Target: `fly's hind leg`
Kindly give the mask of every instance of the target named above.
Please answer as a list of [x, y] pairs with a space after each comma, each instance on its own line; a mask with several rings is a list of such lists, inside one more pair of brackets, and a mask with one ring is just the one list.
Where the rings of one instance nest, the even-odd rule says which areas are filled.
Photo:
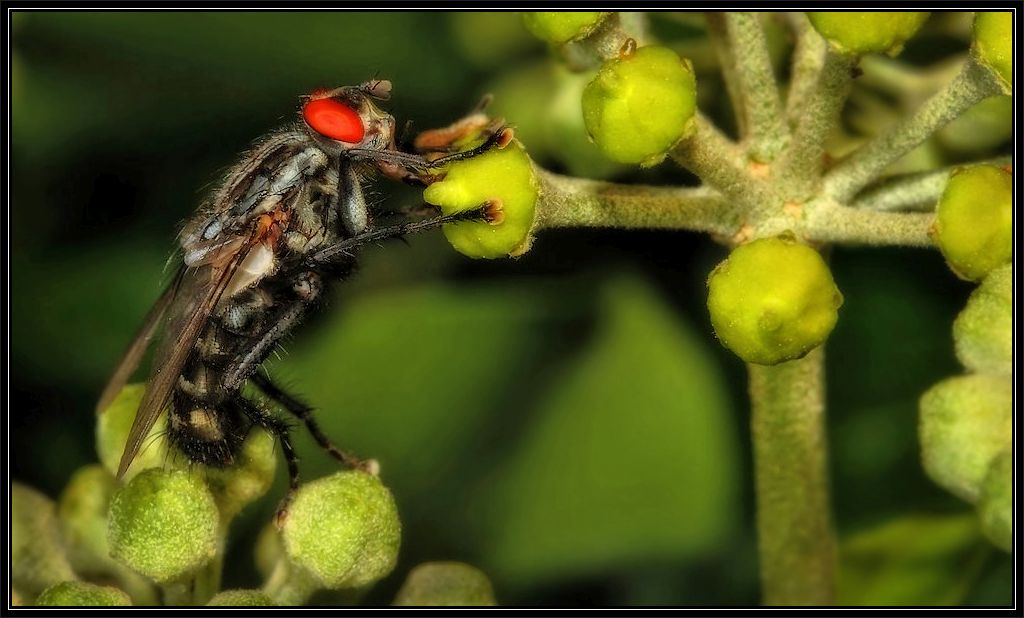
[[303, 422], [311, 435], [319, 445], [333, 457], [344, 465], [351, 468], [365, 468], [370, 464], [336, 447], [321, 429], [314, 416], [312, 408], [295, 397], [289, 394], [263, 374], [258, 372], [249, 377], [250, 381], [265, 394]]
[[243, 398], [239, 398], [242, 412], [256, 425], [272, 433], [280, 443], [287, 464], [289, 477], [289, 486], [286, 494], [279, 505], [275, 518], [275, 522], [279, 529], [282, 526], [287, 515], [288, 508], [299, 487], [299, 474], [298, 457], [291, 442], [287, 423], [260, 409], [258, 405]]

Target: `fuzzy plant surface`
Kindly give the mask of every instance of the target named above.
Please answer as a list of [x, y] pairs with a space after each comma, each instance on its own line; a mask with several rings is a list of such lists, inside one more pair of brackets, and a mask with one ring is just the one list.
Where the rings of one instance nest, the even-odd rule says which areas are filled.
[[[708, 55], [693, 59], [658, 41], [643, 13], [524, 13], [524, 26], [549, 45], [563, 96], [551, 113], [572, 156], [566, 170], [678, 167], [679, 184], [653, 187], [551, 172], [530, 159], [531, 140], [521, 134], [478, 156], [437, 169], [422, 198], [448, 215], [488, 204], [501, 216], [447, 225], [443, 232], [455, 251], [476, 260], [517, 258], [545, 241], [546, 232], [566, 227], [703, 232], [724, 246], [729, 255], [707, 273], [706, 297], [710, 323], [719, 342], [747, 365], [757, 535], [747, 555], [759, 568], [762, 604], [782, 606], [852, 604], [841, 583], [855, 580], [858, 556], [868, 565], [877, 545], [932, 529], [955, 545], [978, 529], [999, 550], [1012, 552], [1013, 460], [1012, 436], [1013, 174], [1009, 159], [968, 160], [956, 165], [904, 165], [919, 146], [978, 109], [1008, 116], [1013, 92], [1012, 13], [976, 14], [970, 47], [954, 69], [905, 66], [899, 55], [930, 18], [929, 13], [706, 13], [699, 22], [707, 34]], [[396, 568], [402, 539], [401, 509], [376, 465], [305, 482], [274, 522], [267, 522], [254, 553], [263, 580], [247, 588], [225, 587], [226, 551], [238, 513], [269, 494], [280, 454], [271, 435], [251, 430], [234, 465], [219, 470], [188, 462], [164, 439], [166, 428], [158, 424], [122, 480], [114, 475], [145, 386], [129, 384], [95, 422], [99, 463], [78, 470], [56, 501], [17, 483], [12, 492], [12, 584], [19, 603], [42, 605], [167, 605], [255, 606], [308, 604], [324, 593], [353, 604]], [[978, 286], [950, 329], [962, 372], [936, 384], [919, 399], [920, 458], [927, 477], [965, 503], [965, 517], [947, 524], [926, 518], [849, 539], [847, 567], [841, 567], [832, 493], [825, 426], [826, 345], [848, 301], [829, 268], [831, 246], [910, 247], [904, 259], [939, 251], [949, 265], [949, 275]], [[391, 603], [397, 606], [489, 606], [501, 597], [482, 570], [460, 562], [429, 562], [412, 569]], [[848, 133], [844, 112], [858, 79], [874, 80], [911, 107], [884, 130], [862, 139]], [[703, 88], [694, 65], [709, 59], [717, 66], [735, 118], [728, 126], [717, 124], [701, 105]], [[783, 31], [793, 45], [781, 63], [773, 51], [772, 34]], [[928, 556], [929, 547], [908, 549], [907, 562]], [[481, 136], [468, 136], [461, 147], [479, 144]]]

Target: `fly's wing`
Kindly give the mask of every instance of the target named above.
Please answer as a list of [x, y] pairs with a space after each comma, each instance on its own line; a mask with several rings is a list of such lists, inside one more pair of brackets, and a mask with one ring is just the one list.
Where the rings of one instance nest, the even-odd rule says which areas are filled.
[[178, 271], [174, 278], [149, 311], [135, 337], [127, 349], [123, 354], [116, 369], [103, 390], [96, 406], [96, 412], [101, 413], [107, 409], [125, 385], [138, 366], [162, 320], [168, 308], [173, 302], [178, 292], [184, 272], [183, 268]]
[[175, 302], [168, 316], [162, 342], [158, 348], [151, 375], [131, 429], [119, 464], [117, 477], [121, 478], [139, 451], [144, 440], [169, 402], [177, 381], [197, 341], [234, 274], [252, 246], [251, 242], [233, 244], [231, 251], [217, 260], [193, 269], [184, 270], [180, 278]]

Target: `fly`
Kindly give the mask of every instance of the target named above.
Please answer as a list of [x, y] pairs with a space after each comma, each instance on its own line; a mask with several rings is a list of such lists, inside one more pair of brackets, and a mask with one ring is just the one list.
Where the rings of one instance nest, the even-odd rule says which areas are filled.
[[179, 236], [182, 260], [172, 281], [151, 309], [106, 386], [97, 405], [97, 412], [105, 410], [130, 378], [158, 331], [162, 332], [147, 385], [119, 464], [117, 476], [122, 478], [159, 416], [168, 411], [167, 440], [189, 460], [218, 468], [232, 463], [250, 429], [259, 426], [275, 435], [287, 461], [290, 483], [284, 506], [298, 487], [298, 462], [284, 422], [241, 393], [243, 385], [250, 382], [268, 398], [302, 421], [319, 445], [347, 467], [361, 466], [363, 462], [335, 447], [318, 426], [311, 409], [257, 371], [278, 342], [312, 310], [332, 282], [345, 279], [356, 267], [358, 249], [363, 245], [464, 220], [491, 220], [498, 215], [491, 204], [463, 213], [375, 227], [362, 190], [363, 178], [376, 173], [415, 184], [429, 184], [433, 168], [506, 145], [512, 132], [498, 124], [486, 125], [487, 139], [479, 147], [463, 152], [445, 152], [466, 126], [482, 127], [479, 113], [445, 129], [423, 133], [431, 147], [408, 152], [395, 146], [395, 119], [376, 105], [390, 96], [391, 84], [385, 79], [314, 93], [304, 98], [298, 121], [265, 137], [233, 167], [211, 197], [185, 225]]

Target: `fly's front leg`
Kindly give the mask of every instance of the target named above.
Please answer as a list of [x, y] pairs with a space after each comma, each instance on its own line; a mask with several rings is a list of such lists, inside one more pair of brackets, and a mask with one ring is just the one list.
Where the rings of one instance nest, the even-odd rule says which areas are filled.
[[386, 175], [404, 180], [409, 174], [429, 184], [428, 179], [432, 178], [430, 171], [454, 162], [473, 158], [494, 148], [503, 148], [511, 142], [514, 136], [513, 130], [507, 126], [496, 130], [481, 145], [468, 150], [449, 154], [432, 159], [428, 159], [422, 155], [390, 149], [381, 150], [356, 148], [345, 151], [345, 156], [356, 162], [364, 161], [373, 163]]
[[371, 229], [361, 234], [343, 240], [318, 251], [306, 259], [311, 268], [327, 266], [352, 257], [351, 251], [363, 245], [437, 228], [446, 224], [467, 221], [479, 221], [494, 224], [500, 223], [504, 218], [501, 201], [494, 200], [485, 203], [474, 209], [447, 215], [442, 215], [427, 219]]
[[368, 463], [356, 457], [337, 448], [320, 428], [313, 414], [313, 409], [309, 406], [285, 391], [262, 373], [256, 372], [250, 378], [250, 382], [254, 384], [265, 394], [303, 422], [316, 442], [333, 457], [347, 467], [367, 469]]

